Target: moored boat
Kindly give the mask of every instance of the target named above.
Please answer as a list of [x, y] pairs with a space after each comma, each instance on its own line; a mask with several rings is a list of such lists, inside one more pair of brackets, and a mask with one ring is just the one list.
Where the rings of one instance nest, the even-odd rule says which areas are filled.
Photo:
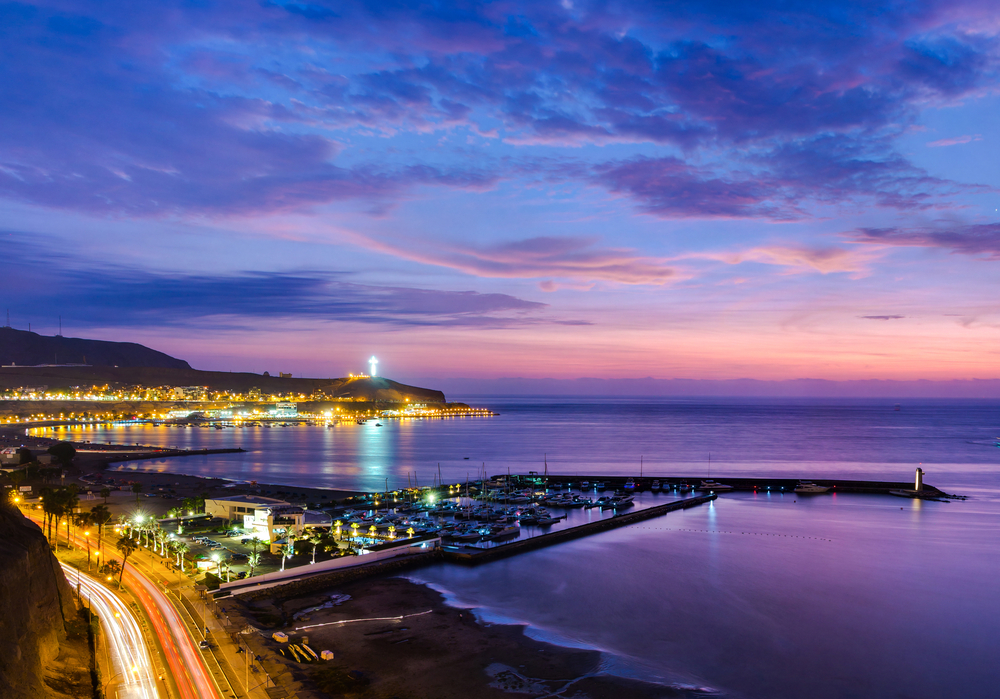
[[733, 486], [723, 484], [711, 479], [705, 479], [707, 480], [702, 480], [697, 490], [704, 491], [711, 491], [713, 492], [733, 490]]
[[794, 493], [805, 494], [819, 494], [828, 492], [831, 488], [827, 486], [821, 486], [811, 482], [804, 481], [800, 481], [798, 485], [794, 489]]

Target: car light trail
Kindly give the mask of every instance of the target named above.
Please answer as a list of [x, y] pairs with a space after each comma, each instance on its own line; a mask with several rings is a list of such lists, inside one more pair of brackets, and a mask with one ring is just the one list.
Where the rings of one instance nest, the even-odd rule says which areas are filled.
[[143, 605], [152, 622], [155, 631], [163, 646], [170, 667], [182, 696], [186, 699], [217, 699], [219, 695], [216, 685], [209, 673], [200, 652], [176, 609], [157, 586], [145, 576], [137, 572], [133, 564], [125, 571], [125, 578], [130, 580], [129, 586]]
[[[196, 644], [176, 609], [158, 587], [137, 569], [131, 560], [124, 570], [124, 579], [146, 613], [162, 649], [168, 667], [181, 699], [221, 699], [219, 691]], [[42, 527], [40, 517], [33, 513], [23, 513]], [[113, 558], [121, 562], [121, 558], [109, 546], [108, 559]], [[72, 538], [77, 545], [82, 547], [85, 543], [82, 538], [74, 534]], [[149, 698], [158, 697], [155, 691]], [[71, 569], [74, 576], [77, 569]]]
[[108, 683], [118, 678], [117, 696], [126, 699], [158, 699], [159, 695], [150, 655], [144, 636], [137, 620], [124, 602], [110, 589], [93, 578], [65, 564], [61, 564], [68, 581], [77, 582], [81, 594], [89, 598], [90, 606], [100, 618], [108, 640], [111, 659], [114, 673]]

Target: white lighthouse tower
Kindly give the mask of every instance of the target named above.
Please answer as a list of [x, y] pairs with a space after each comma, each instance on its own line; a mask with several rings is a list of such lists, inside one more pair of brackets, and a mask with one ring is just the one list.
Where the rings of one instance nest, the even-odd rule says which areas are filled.
[[923, 483], [923, 477], [924, 473], [922, 468], [917, 467], [915, 474], [915, 478], [914, 491], [922, 491]]
[[369, 361], [370, 367], [370, 376], [375, 378], [377, 367], [378, 361], [375, 356], [372, 356]]

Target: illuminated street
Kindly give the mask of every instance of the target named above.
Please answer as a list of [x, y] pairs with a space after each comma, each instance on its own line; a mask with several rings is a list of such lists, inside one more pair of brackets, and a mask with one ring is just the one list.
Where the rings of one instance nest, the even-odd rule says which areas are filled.
[[[218, 689], [207, 668], [195, 641], [189, 633], [176, 609], [161, 590], [137, 570], [131, 559], [125, 569], [123, 580], [146, 613], [164, 654], [169, 671], [182, 699], [215, 699], [220, 696]], [[74, 544], [82, 548], [85, 544], [83, 537], [73, 535]], [[71, 573], [67, 573], [67, 579], [75, 583], [76, 570], [71, 568]], [[38, 517], [33, 513], [25, 513], [38, 523]], [[149, 695], [135, 695], [154, 697], [158, 696], [154, 688]], [[109, 556], [116, 559], [121, 559], [108, 548]]]
[[[157, 689], [157, 678], [152, 666], [150, 653], [137, 619], [115, 592], [97, 580], [69, 566], [61, 564], [68, 581], [79, 586], [81, 594], [101, 620], [106, 640], [106, 646], [112, 665], [110, 678], [104, 679], [105, 695], [117, 696], [123, 699], [155, 699], [161, 696]], [[113, 686], [115, 691], [106, 691]]]

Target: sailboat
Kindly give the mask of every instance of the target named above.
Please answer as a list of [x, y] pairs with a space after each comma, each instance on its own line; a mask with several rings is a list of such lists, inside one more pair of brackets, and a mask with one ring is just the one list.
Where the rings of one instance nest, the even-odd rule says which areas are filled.
[[[709, 477], [702, 481], [696, 490], [703, 491], [717, 492], [733, 490], [733, 486], [723, 484], [717, 481], [713, 480]], [[710, 476], [711, 462], [711, 454], [709, 454], [708, 476]]]

